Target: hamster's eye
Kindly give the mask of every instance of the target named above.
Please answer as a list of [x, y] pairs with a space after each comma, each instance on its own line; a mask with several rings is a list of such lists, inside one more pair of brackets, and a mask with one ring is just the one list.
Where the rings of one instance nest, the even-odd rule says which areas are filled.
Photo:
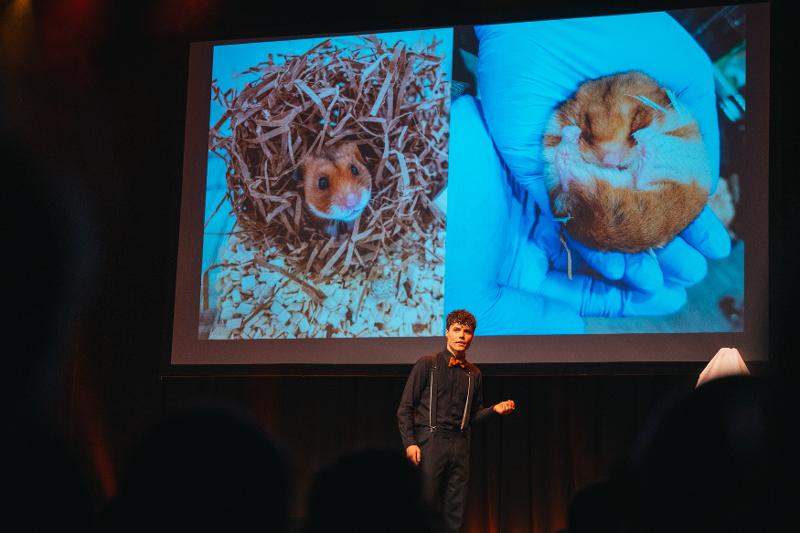
[[648, 111], [640, 108], [641, 109], [637, 109], [631, 119], [630, 129], [631, 135], [637, 131], [646, 127], [651, 123], [652, 117]]
[[352, 164], [350, 168], [351, 171], [353, 175], [358, 175], [359, 173], [359, 171], [356, 165]]
[[630, 130], [629, 136], [628, 137], [630, 141], [635, 141], [636, 139], [635, 134], [639, 131], [641, 130], [646, 126], [642, 125], [632, 124]]
[[323, 176], [319, 178], [318, 182], [318, 186], [320, 190], [325, 190], [329, 188], [329, 179], [327, 176]]

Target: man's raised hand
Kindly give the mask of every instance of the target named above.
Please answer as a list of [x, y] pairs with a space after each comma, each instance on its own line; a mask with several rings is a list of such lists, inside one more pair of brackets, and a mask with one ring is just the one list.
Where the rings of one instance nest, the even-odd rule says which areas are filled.
[[515, 410], [515, 404], [513, 400], [506, 400], [495, 405], [493, 408], [495, 412], [501, 415], [509, 414]]

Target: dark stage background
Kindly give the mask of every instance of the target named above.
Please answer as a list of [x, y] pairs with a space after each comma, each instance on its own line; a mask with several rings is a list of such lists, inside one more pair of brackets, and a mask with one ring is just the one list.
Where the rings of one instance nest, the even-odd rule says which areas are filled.
[[[401, 449], [394, 414], [405, 377], [290, 377], [248, 376], [160, 378], [170, 348], [182, 167], [188, 51], [190, 41], [458, 24], [551, 16], [596, 15], [609, 6], [571, 1], [541, 8], [515, 0], [477, 2], [459, 6], [412, 0], [384, 5], [340, 3], [313, 8], [304, 3], [250, 6], [242, 2], [171, 0], [113, 4], [95, 0], [43, 2], [0, 1], [1, 134], [51, 180], [43, 186], [73, 209], [77, 223], [68, 252], [48, 254], [61, 242], [36, 241], [47, 206], [30, 205], [11, 222], [15, 239], [41, 251], [42, 257], [16, 257], [13, 245], [4, 254], [18, 274], [6, 280], [16, 296], [36, 295], [33, 303], [19, 304], [11, 299], [6, 338], [28, 344], [5, 375], [11, 400], [45, 414], [85, 456], [97, 481], [98, 501], [113, 494], [128, 455], [146, 429], [165, 414], [182, 406], [221, 401], [248, 409], [285, 448], [296, 478], [294, 516], [303, 516], [306, 491], [317, 468], [346, 450], [376, 443]], [[500, 375], [501, 370], [489, 369], [485, 382], [487, 403], [513, 397], [519, 406], [516, 415], [493, 421], [474, 432], [472, 476], [467, 520], [470, 531], [552, 532], [563, 526], [569, 497], [582, 485], [611, 473], [626, 457], [652, 408], [673, 395], [692, 389], [701, 367], [652, 366], [644, 368], [531, 368], [526, 375]], [[783, 46], [786, 17], [781, 4], [773, 5], [773, 92], [770, 173], [770, 365], [756, 370], [787, 382], [791, 329], [796, 322], [796, 186], [782, 165], [785, 140], [786, 68], [790, 54]], [[615, 2], [617, 11], [708, 5], [695, 2]], [[27, 396], [24, 370], [36, 365], [36, 395]], [[60, 301], [48, 299], [50, 290], [63, 295], [66, 313], [55, 317]], [[31, 198], [29, 185], [21, 182], [14, 198]], [[59, 317], [68, 325], [63, 331], [50, 325]], [[35, 359], [53, 345], [55, 357]]]

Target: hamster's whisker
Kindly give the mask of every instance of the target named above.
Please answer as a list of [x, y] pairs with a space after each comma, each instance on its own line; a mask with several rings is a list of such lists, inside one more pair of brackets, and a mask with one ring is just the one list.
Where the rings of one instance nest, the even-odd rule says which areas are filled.
[[624, 95], [638, 100], [644, 104], [648, 106], [661, 112], [666, 114], [668, 111], [667, 109], [643, 95], [634, 95], [625, 93]]

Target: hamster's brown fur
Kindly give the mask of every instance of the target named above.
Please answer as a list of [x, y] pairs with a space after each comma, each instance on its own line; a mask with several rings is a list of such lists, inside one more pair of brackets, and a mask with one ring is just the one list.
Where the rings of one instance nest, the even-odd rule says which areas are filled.
[[[614, 187], [602, 180], [597, 180], [593, 187], [576, 186], [571, 188], [566, 206], [571, 218], [566, 225], [568, 233], [577, 240], [602, 250], [616, 250], [624, 252], [639, 252], [650, 248], [664, 245], [673, 236], [688, 225], [699, 213], [708, 198], [708, 193], [695, 183], [686, 185], [666, 180], [660, 189], [655, 191], [636, 191], [626, 188]], [[553, 193], [558, 195], [562, 192], [559, 185]]]

